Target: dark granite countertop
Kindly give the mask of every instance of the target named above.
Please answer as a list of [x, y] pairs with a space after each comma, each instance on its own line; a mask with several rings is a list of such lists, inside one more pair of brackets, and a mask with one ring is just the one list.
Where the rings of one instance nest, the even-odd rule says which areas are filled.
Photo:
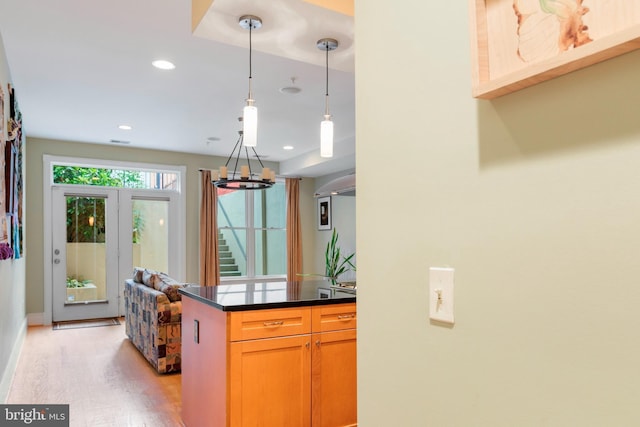
[[354, 290], [332, 287], [328, 281], [300, 281], [298, 282], [267, 282], [251, 284], [234, 284], [205, 287], [192, 285], [178, 290], [183, 298], [192, 298], [223, 311], [241, 311], [276, 308], [296, 307], [357, 302]]

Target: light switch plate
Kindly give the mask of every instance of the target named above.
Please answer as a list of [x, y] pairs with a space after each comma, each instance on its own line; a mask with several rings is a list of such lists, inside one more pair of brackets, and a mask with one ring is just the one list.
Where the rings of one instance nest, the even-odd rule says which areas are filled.
[[430, 319], [441, 322], [454, 324], [454, 268], [430, 267], [429, 274], [429, 315]]

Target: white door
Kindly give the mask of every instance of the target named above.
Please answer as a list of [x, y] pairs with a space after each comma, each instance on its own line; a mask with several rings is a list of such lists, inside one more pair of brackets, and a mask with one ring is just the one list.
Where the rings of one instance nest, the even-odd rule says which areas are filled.
[[53, 321], [61, 321], [85, 319], [115, 317], [119, 315], [118, 238], [118, 189], [90, 188], [75, 186], [53, 186], [52, 191], [52, 276], [53, 290], [52, 294], [53, 314]]
[[[141, 267], [166, 273], [175, 278], [181, 277], [179, 245], [178, 192], [162, 192], [151, 190], [129, 189], [119, 189], [119, 216], [120, 232], [119, 236], [120, 248], [119, 252], [120, 256], [119, 261], [121, 296], [124, 291], [124, 280], [131, 278], [133, 267]], [[120, 312], [124, 314], [124, 301], [121, 297], [120, 306]]]

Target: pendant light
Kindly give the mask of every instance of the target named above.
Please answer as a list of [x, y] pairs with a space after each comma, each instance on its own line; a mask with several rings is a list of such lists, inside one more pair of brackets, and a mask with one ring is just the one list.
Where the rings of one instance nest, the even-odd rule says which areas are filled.
[[239, 18], [239, 25], [243, 28], [249, 30], [249, 88], [248, 97], [246, 100], [246, 105], [243, 110], [243, 123], [244, 145], [247, 147], [257, 147], [257, 122], [258, 118], [257, 107], [254, 105], [255, 101], [253, 98], [252, 89], [252, 30], [261, 28], [262, 24], [262, 20], [258, 17], [253, 15], [245, 15]]
[[[243, 129], [238, 131], [239, 137], [224, 166], [212, 171], [212, 182], [215, 187], [233, 190], [260, 190], [269, 188], [275, 184], [275, 172], [264, 166], [263, 162], [255, 149], [257, 140], [257, 109], [254, 104], [252, 92], [252, 30], [261, 28], [263, 22], [259, 17], [252, 15], [245, 15], [239, 18], [239, 25], [243, 28], [249, 30], [249, 90], [242, 116], [238, 120], [242, 122]], [[251, 164], [249, 148], [262, 169], [260, 174]]]
[[329, 51], [335, 50], [338, 46], [338, 41], [331, 38], [324, 38], [317, 41], [317, 48], [326, 51], [326, 81], [325, 104], [325, 110], [324, 119], [321, 123], [320, 156], [324, 158], [328, 158], [333, 157], [333, 123], [331, 119], [331, 115], [329, 113], [329, 91], [328, 87], [329, 83], [329, 70], [328, 61]]

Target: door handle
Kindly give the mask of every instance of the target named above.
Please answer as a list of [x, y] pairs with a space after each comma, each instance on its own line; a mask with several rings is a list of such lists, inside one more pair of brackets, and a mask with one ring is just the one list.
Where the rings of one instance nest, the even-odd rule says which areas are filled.
[[54, 264], [59, 264], [60, 263], [60, 259], [54, 259]]

